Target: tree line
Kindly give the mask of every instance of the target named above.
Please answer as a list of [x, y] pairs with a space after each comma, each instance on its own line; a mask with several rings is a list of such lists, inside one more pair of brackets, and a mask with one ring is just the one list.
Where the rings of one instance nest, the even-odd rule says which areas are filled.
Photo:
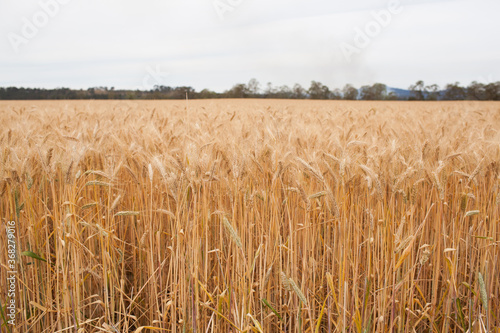
[[388, 88], [385, 84], [377, 83], [356, 88], [348, 83], [343, 89], [331, 89], [320, 82], [313, 81], [307, 89], [298, 84], [291, 87], [286, 85], [280, 86], [273, 86], [270, 82], [263, 88], [256, 79], [252, 79], [247, 83], [236, 84], [230, 89], [220, 93], [205, 89], [198, 91], [188, 86], [173, 87], [158, 85], [149, 90], [116, 90], [112, 87], [98, 87], [77, 90], [66, 88], [47, 89], [33, 88], [20, 88], [14, 87], [0, 88], [0, 100], [79, 99], [183, 99], [234, 98], [265, 98], [288, 99], [347, 100], [496, 100], [500, 100], [500, 82], [484, 84], [475, 81], [467, 86], [462, 86], [458, 83], [447, 84], [442, 90], [437, 84], [425, 85], [424, 81], [418, 81], [406, 90]]

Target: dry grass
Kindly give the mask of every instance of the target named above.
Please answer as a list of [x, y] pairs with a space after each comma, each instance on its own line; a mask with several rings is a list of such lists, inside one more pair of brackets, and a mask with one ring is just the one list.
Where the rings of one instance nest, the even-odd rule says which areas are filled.
[[[187, 111], [185, 102], [0, 102], [0, 160], [1, 221], [0, 243], [6, 244], [5, 221], [17, 220], [19, 251], [31, 251], [48, 261], [19, 256], [17, 329], [21, 332], [143, 332], [158, 328], [174, 332], [450, 332], [500, 331], [500, 215], [500, 133], [500, 103], [415, 103], [224, 100], [220, 101], [190, 101]], [[0, 283], [2, 304], [6, 299], [5, 252], [2, 245]]]

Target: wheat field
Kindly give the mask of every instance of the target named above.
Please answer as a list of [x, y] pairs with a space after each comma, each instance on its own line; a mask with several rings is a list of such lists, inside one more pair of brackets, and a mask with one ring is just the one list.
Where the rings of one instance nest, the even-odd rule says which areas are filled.
[[0, 102], [0, 218], [2, 323], [8, 315], [8, 278], [7, 222], [16, 221], [16, 325], [2, 325], [2, 332], [462, 332], [500, 332], [500, 102], [368, 102], [249, 100], [207, 100], [197, 101], [57, 101]]

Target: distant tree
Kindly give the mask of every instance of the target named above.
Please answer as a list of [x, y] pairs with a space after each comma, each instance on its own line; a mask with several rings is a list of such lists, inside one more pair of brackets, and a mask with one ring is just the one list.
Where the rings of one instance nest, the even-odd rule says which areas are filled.
[[488, 100], [494, 100], [496, 101], [500, 100], [500, 82], [496, 82], [494, 83], [490, 83], [485, 86], [485, 99]]
[[385, 84], [377, 83], [376, 83], [371, 86], [366, 85], [366, 86], [361, 87], [360, 92], [360, 96], [362, 100], [381, 100], [385, 99], [387, 92], [387, 87]]
[[195, 91], [192, 87], [184, 86], [179, 86], [181, 87], [176, 87], [171, 90], [167, 95], [168, 100], [169, 99], [186, 99], [186, 93], [188, 94], [188, 98], [192, 98]]
[[275, 98], [286, 99], [293, 98], [293, 91], [287, 85], [283, 85], [278, 88], [276, 94]]
[[376, 100], [381, 100], [385, 99], [387, 92], [387, 87], [385, 84], [379, 83], [375, 83], [372, 87], [372, 89], [374, 96]]
[[427, 99], [433, 101], [434, 101], [438, 100], [440, 96], [439, 87], [437, 84], [431, 84], [433, 85], [429, 85], [425, 88], [427, 95]]
[[485, 85], [476, 81], [472, 81], [466, 89], [466, 95], [468, 100], [485, 100], [486, 98], [486, 92]]
[[315, 81], [312, 81], [311, 84], [310, 88], [308, 90], [309, 97], [312, 99], [329, 99], [330, 95], [330, 91], [328, 87], [319, 82]]
[[213, 91], [206, 89], [204, 89], [200, 92], [199, 92], [197, 97], [203, 99], [210, 99], [217, 98], [217, 93]]
[[151, 98], [158, 99], [164, 99], [169, 98], [169, 95], [174, 89], [168, 86], [159, 85], [155, 85], [153, 88], [151, 95], [152, 95]]
[[398, 98], [397, 94], [393, 91], [392, 91], [388, 93], [387, 93], [384, 99], [387, 100], [397, 100]]
[[356, 100], [358, 96], [358, 90], [351, 85], [350, 84], [346, 84], [343, 89], [342, 91], [343, 93], [343, 99], [348, 100]]
[[425, 100], [426, 98], [427, 92], [426, 92], [424, 83], [421, 79], [414, 84], [409, 87], [410, 93], [410, 100]]
[[159, 85], [155, 85], [153, 90], [156, 91], [163, 93], [169, 93], [174, 90], [174, 88], [167, 86]]
[[[262, 98], [300, 98], [323, 99], [338, 99], [342, 98], [352, 100], [359, 98], [365, 100], [387, 100], [396, 99], [397, 95], [389, 91], [384, 84], [376, 83], [371, 86], [367, 85], [362, 87], [358, 90], [349, 84], [341, 90], [337, 89], [331, 90], [320, 82], [313, 81], [307, 91], [301, 85], [295, 84], [292, 89], [285, 85], [276, 88], [269, 82], [263, 90], [259, 89], [259, 83], [256, 79], [252, 79], [246, 84], [237, 84], [223, 93], [218, 93], [205, 89], [197, 93], [192, 87], [186, 86], [173, 87], [158, 85], [149, 90], [117, 90], [113, 87], [92, 87], [85, 90], [81, 89], [58, 88], [52, 89], [7, 87], [0, 87], [0, 100], [59, 99], [186, 99], [186, 92], [190, 99], [203, 98], [218, 98], [222, 97], [237, 98], [257, 97]], [[473, 82], [467, 87], [462, 87], [457, 83], [447, 85], [445, 90], [440, 90], [439, 86], [434, 84], [425, 87], [423, 81], [419, 81], [411, 87], [414, 91], [413, 98], [419, 98], [423, 96], [428, 100], [446, 99], [451, 100], [469, 99], [474, 100], [500, 100], [500, 82], [494, 82], [487, 84]]]
[[247, 87], [248, 93], [254, 97], [259, 94], [260, 87], [260, 83], [254, 78], [253, 78], [248, 82]]
[[339, 100], [342, 99], [342, 95], [343, 95], [341, 90], [337, 88], [330, 92], [329, 99], [335, 100]]
[[371, 86], [367, 85], [365, 85], [360, 88], [360, 99], [365, 100], [369, 100], [373, 99], [373, 95], [371, 91]]
[[264, 94], [266, 98], [274, 98], [276, 97], [277, 89], [273, 87], [271, 82], [268, 82], [266, 85], [266, 90], [265, 88]]
[[466, 89], [460, 86], [458, 82], [457, 82], [453, 84], [447, 84], [445, 90], [443, 98], [446, 100], [464, 100], [466, 97]]
[[128, 99], [133, 100], [131, 99], [135, 99], [137, 98], [136, 93], [137, 92], [131, 91], [127, 91], [125, 98]]
[[306, 92], [304, 88], [299, 84], [295, 84], [292, 90], [293, 93], [292, 98], [298, 99], [302, 99], [306, 97]]
[[226, 91], [225, 95], [230, 98], [243, 98], [247, 97], [248, 93], [249, 93], [246, 85], [244, 84], [236, 84], [228, 91]]

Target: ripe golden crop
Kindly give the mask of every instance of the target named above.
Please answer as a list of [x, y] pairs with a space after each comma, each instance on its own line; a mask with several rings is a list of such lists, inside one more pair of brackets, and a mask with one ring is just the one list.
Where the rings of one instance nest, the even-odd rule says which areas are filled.
[[[151, 330], [178, 332], [406, 332], [493, 331], [500, 328], [500, 213], [500, 104], [495, 102], [370, 102], [243, 100], [204, 100], [196, 101], [120, 101], [0, 102], [0, 182], [2, 226], [16, 220], [18, 256], [17, 327], [20, 332], [137, 332]], [[8, 290], [5, 269], [0, 272], [2, 307]], [[1, 250], [1, 265], [7, 265], [8, 253]], [[1, 228], [0, 242], [7, 245], [7, 233]]]

